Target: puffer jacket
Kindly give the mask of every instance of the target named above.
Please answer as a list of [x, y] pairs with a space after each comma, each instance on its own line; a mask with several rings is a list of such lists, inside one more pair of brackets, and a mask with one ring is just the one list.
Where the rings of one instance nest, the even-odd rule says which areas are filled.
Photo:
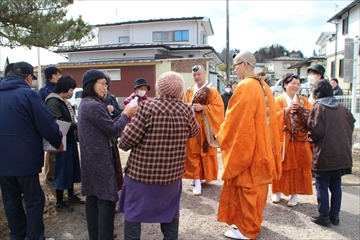
[[337, 102], [337, 100], [333, 97], [327, 97], [316, 100], [308, 121], [308, 141], [315, 144], [313, 152], [312, 167], [314, 171], [318, 171], [320, 172], [347, 169], [352, 167], [352, 137], [355, 119], [349, 110], [345, 107]]
[[43, 137], [58, 149], [61, 145], [62, 135], [56, 122], [37, 92], [33, 91], [22, 78], [14, 74], [9, 74], [0, 82], [0, 172], [0, 176], [23, 176], [37, 174], [41, 172], [44, 162]]

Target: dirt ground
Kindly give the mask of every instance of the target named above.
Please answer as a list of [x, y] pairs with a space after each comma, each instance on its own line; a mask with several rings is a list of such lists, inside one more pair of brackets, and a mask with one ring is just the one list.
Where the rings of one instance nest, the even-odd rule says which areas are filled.
[[[340, 227], [324, 228], [310, 222], [309, 217], [310, 214], [316, 215], [317, 211], [315, 189], [313, 190], [314, 194], [310, 196], [300, 196], [298, 206], [291, 208], [287, 207], [284, 199], [278, 204], [272, 204], [270, 200], [271, 187], [269, 185], [269, 193], [267, 205], [264, 212], [264, 221], [262, 225], [262, 229], [258, 239], [359, 239], [360, 235], [359, 225], [360, 223], [359, 215], [360, 171], [360, 153], [358, 150], [353, 157], [354, 163], [352, 175], [347, 175], [343, 177], [343, 199], [341, 216], [345, 218], [342, 222], [343, 226], [346, 224], [346, 230]], [[217, 222], [217, 210], [222, 184], [221, 180], [213, 181], [212, 183], [203, 185], [203, 195], [199, 197], [192, 196], [192, 188], [189, 180], [183, 179], [183, 191], [181, 201], [181, 211], [179, 235], [179, 239], [226, 239], [222, 234], [229, 228], [227, 224], [223, 223]], [[46, 201], [44, 216], [45, 232], [45, 237], [53, 237], [58, 240], [63, 239], [88, 239], [84, 205], [73, 205], [75, 211], [71, 213], [57, 212], [54, 207], [55, 203], [55, 191], [53, 187], [45, 182], [43, 174], [40, 174], [40, 180], [45, 193]], [[142, 224], [142, 239], [162, 239], [162, 235], [160, 229], [159, 224]], [[0, 239], [8, 239], [9, 231], [0, 195]], [[118, 212], [115, 216], [115, 231], [118, 236], [117, 239], [123, 239], [123, 214]], [[121, 158], [124, 167], [128, 154], [126, 152], [121, 152]], [[219, 180], [222, 172], [221, 159], [221, 154], [219, 154]], [[80, 193], [81, 184], [75, 184], [75, 192]]]

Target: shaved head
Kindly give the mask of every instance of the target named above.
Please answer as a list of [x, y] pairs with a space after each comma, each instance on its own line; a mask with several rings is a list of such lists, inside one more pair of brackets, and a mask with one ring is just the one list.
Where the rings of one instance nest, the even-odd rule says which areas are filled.
[[256, 60], [254, 56], [251, 52], [247, 51], [242, 51], [235, 56], [234, 61], [234, 65], [235, 69], [234, 69], [239, 79], [241, 80], [245, 79], [249, 75], [254, 73], [254, 69], [256, 64]]
[[256, 63], [256, 60], [254, 56], [251, 52], [247, 51], [243, 51], [243, 52], [238, 53], [235, 58], [238, 62], [244, 61], [248, 62], [251, 66], [255, 67]]

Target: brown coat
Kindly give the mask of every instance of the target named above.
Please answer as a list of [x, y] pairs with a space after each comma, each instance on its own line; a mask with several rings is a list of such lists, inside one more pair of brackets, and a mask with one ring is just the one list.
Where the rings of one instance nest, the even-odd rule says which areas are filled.
[[345, 107], [337, 102], [336, 98], [330, 97], [322, 98], [316, 101], [309, 117], [308, 126], [309, 130], [308, 135], [309, 142], [313, 142], [315, 145], [313, 153], [312, 165], [313, 171], [328, 171], [346, 169], [352, 167], [352, 154], [351, 150], [352, 146], [352, 137], [355, 119], [349, 110]]

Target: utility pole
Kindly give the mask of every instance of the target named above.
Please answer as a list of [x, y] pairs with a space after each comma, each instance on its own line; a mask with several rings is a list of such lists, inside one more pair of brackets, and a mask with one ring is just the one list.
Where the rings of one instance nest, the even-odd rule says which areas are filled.
[[226, 0], [226, 61], [225, 59], [226, 67], [226, 81], [229, 82], [230, 82], [230, 69], [229, 52], [229, 0]]

